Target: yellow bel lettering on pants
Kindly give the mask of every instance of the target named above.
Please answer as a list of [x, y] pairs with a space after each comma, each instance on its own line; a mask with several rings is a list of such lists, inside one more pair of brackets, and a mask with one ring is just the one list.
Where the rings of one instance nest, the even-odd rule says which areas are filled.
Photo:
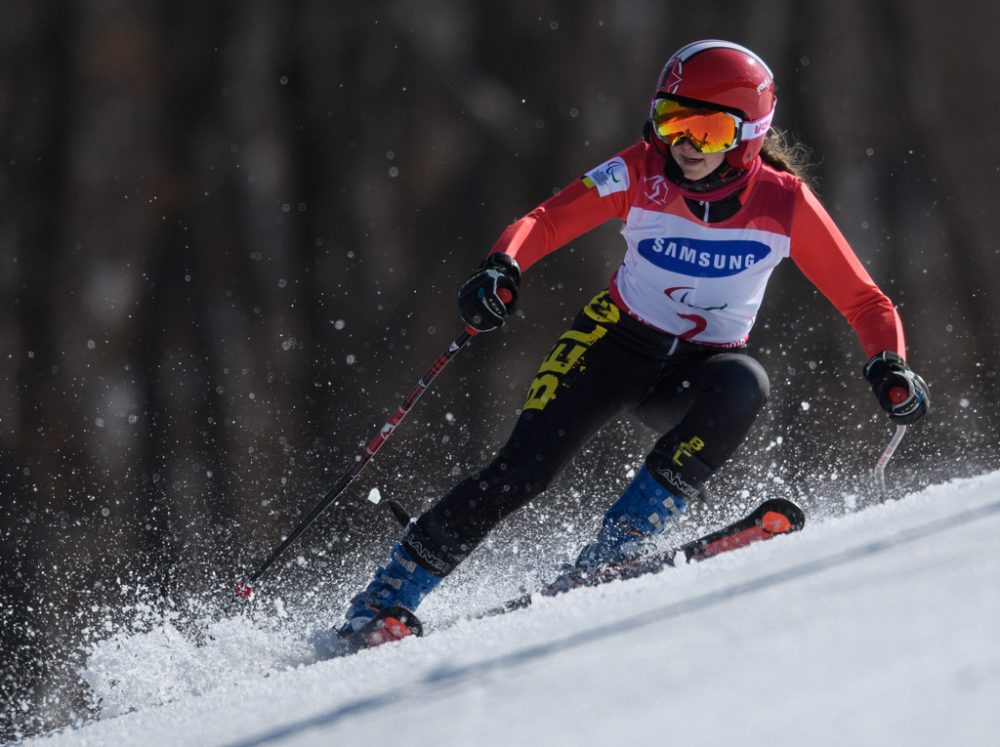
[[[607, 327], [597, 324], [591, 332], [587, 332], [571, 329], [564, 333], [547, 357], [543, 361], [535, 378], [531, 384], [523, 410], [541, 410], [555, 397], [561, 376], [567, 373], [578, 364], [582, 356], [593, 344], [607, 333]], [[611, 302], [606, 291], [595, 297], [584, 309], [584, 313], [593, 320], [604, 324], [617, 322], [620, 317], [620, 310]]]

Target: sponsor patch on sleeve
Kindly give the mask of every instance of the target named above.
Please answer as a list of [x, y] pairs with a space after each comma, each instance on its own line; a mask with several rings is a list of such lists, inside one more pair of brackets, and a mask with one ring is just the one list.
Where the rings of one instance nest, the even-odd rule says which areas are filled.
[[621, 157], [617, 156], [586, 173], [582, 179], [584, 185], [590, 188], [596, 187], [600, 196], [604, 197], [613, 193], [626, 191], [629, 187], [629, 174], [627, 165]]

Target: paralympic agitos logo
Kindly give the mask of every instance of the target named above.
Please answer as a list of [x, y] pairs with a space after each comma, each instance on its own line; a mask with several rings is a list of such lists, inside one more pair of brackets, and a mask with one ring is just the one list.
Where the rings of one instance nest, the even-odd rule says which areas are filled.
[[643, 239], [638, 242], [637, 250], [641, 256], [661, 268], [684, 275], [699, 277], [722, 277], [734, 275], [746, 270], [767, 257], [772, 249], [762, 242], [747, 240], [715, 240], [673, 237]]

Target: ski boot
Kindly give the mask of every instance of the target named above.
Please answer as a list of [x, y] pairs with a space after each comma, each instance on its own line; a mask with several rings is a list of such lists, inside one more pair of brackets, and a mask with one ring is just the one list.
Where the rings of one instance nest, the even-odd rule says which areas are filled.
[[377, 569], [372, 580], [364, 590], [352, 598], [345, 616], [347, 620], [333, 637], [327, 632], [314, 636], [313, 643], [318, 656], [325, 658], [350, 654], [362, 649], [400, 640], [407, 637], [422, 635], [422, 625], [414, 613], [421, 600], [439, 584], [443, 577], [432, 574], [414, 561], [402, 543], [396, 543], [392, 549], [389, 564]]
[[635, 476], [623, 493], [607, 512], [596, 540], [583, 548], [573, 565], [566, 569], [547, 589], [556, 593], [581, 585], [590, 576], [611, 565], [634, 559], [650, 551], [655, 545], [655, 537], [663, 531], [669, 519], [685, 509], [687, 502], [664, 487], [644, 465]]

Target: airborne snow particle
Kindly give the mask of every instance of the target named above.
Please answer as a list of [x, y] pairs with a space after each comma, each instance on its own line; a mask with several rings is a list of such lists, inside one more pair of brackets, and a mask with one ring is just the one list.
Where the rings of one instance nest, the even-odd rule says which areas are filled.
[[372, 488], [367, 497], [368, 500], [374, 504], [378, 504], [381, 500], [381, 495], [377, 487], [376, 488]]

